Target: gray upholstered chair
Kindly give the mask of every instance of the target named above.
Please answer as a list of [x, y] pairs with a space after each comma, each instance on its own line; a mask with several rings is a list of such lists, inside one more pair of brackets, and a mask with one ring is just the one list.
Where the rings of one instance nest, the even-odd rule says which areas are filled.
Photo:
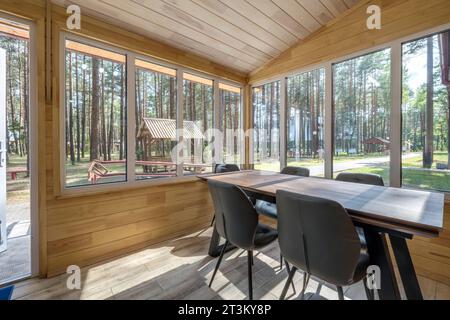
[[354, 173], [344, 172], [337, 175], [336, 180], [338, 181], [356, 183], [372, 185], [380, 186], [384, 186], [384, 182], [382, 177], [380, 175], [372, 174]]
[[[290, 273], [282, 294], [281, 299], [285, 298], [290, 283], [297, 269], [305, 271], [302, 294], [304, 294], [311, 275], [330, 284], [336, 285], [340, 300], [344, 299], [342, 286], [348, 286], [365, 279], [367, 267], [369, 266], [369, 257], [367, 248], [361, 240], [346, 210], [338, 203], [330, 200], [307, 196], [280, 190], [277, 193], [278, 229], [280, 250], [285, 260], [292, 264]], [[369, 300], [371, 294], [366, 290]]]
[[[256, 200], [255, 208], [259, 214], [275, 219], [277, 218], [277, 213], [276, 204], [275, 204], [261, 200]], [[310, 175], [310, 171], [308, 168], [296, 167], [285, 167], [281, 172], [281, 174], [291, 175], [296, 176], [309, 177]]]
[[211, 286], [215, 276], [221, 263], [228, 244], [234, 245], [234, 246], [247, 251], [248, 255], [248, 269], [249, 299], [253, 300], [252, 277], [253, 251], [261, 248], [275, 241], [278, 235], [276, 230], [259, 223], [259, 217], [251, 201], [245, 193], [239, 188], [235, 186], [216, 181], [208, 181], [208, 185], [214, 205], [217, 231], [226, 241], [213, 273], [209, 286]]
[[[221, 173], [236, 172], [240, 171], [240, 167], [234, 164], [216, 164], [214, 168], [214, 173], [219, 174]], [[214, 225], [215, 219], [215, 215], [214, 215], [210, 225], [211, 227]]]

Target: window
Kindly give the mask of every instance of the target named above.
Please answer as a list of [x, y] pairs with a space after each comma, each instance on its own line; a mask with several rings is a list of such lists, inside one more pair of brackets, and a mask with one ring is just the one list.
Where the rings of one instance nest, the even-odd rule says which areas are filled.
[[184, 73], [184, 131], [183, 129], [185, 143], [183, 153], [184, 159], [183, 159], [185, 175], [212, 172], [213, 162], [212, 132], [213, 126], [213, 107], [214, 103], [213, 84], [212, 80], [207, 79], [190, 74]]
[[450, 165], [449, 148], [450, 138], [449, 134], [450, 92], [449, 63], [449, 43], [450, 31], [406, 43], [402, 45], [403, 57], [402, 63], [403, 69], [402, 86], [403, 90], [402, 99], [402, 186], [429, 189], [435, 189], [445, 191], [450, 191]]
[[176, 88], [176, 70], [161, 66], [141, 60], [136, 60], [136, 112], [136, 162], [135, 171], [137, 180], [152, 179], [176, 176], [177, 172], [176, 167], [176, 159], [172, 159], [172, 151], [176, 144], [176, 117], [177, 111]]
[[126, 172], [127, 163], [126, 146], [126, 56], [110, 51], [73, 41], [65, 40], [65, 171], [65, 184], [69, 187], [127, 181]]
[[293, 166], [306, 167], [310, 169], [311, 176], [317, 176], [324, 177], [324, 125], [325, 69], [318, 69], [313, 71], [300, 74], [287, 79], [287, 162], [288, 166]]
[[223, 137], [223, 148], [222, 161], [223, 163], [240, 165], [245, 163], [243, 144], [243, 129], [242, 122], [241, 89], [237, 87], [219, 83], [220, 95], [220, 108], [221, 130]]
[[333, 168], [335, 176], [341, 172], [372, 173], [381, 175], [386, 185], [389, 185], [390, 157], [390, 122], [391, 100], [391, 83], [390, 48], [336, 64], [333, 67], [334, 141], [334, 155]]
[[254, 130], [253, 145], [254, 158], [253, 160], [255, 169], [280, 172], [280, 82], [278, 81], [253, 88], [253, 126]]

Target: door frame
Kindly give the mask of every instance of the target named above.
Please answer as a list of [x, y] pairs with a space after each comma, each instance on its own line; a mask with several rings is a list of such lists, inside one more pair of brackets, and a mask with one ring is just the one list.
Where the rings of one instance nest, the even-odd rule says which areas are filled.
[[37, 70], [38, 62], [37, 58], [38, 54], [37, 49], [37, 28], [35, 22], [21, 18], [0, 11], [0, 18], [29, 26], [29, 65], [30, 69], [29, 80], [29, 135], [30, 179], [30, 222], [31, 234], [30, 238], [31, 270], [30, 278], [39, 275], [39, 213], [38, 190], [38, 106], [38, 99]]

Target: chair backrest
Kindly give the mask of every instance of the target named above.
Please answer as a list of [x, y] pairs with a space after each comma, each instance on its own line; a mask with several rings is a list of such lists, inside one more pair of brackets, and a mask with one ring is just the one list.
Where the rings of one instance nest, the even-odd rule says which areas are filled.
[[309, 177], [310, 175], [310, 171], [308, 168], [298, 167], [288, 167], [290, 166], [286, 167], [281, 171], [281, 174], [292, 175], [298, 176]]
[[239, 188], [233, 185], [227, 184], [221, 182], [209, 180], [208, 185], [214, 205], [216, 226], [217, 232], [232, 244], [240, 248], [248, 250], [252, 250], [258, 223], [258, 215], [252, 203], [245, 193]]
[[382, 177], [380, 175], [372, 174], [353, 173], [343, 172], [345, 173], [340, 173], [336, 178], [337, 181], [349, 182], [356, 183], [365, 184], [369, 185], [384, 186], [384, 182]]
[[220, 173], [233, 172], [240, 171], [240, 167], [234, 164], [216, 164], [215, 166], [214, 173]]
[[339, 203], [325, 199], [307, 196], [280, 190], [277, 193], [278, 229], [280, 250], [285, 259], [297, 267], [319, 278], [332, 284], [343, 286], [350, 284], [353, 279], [361, 249], [361, 244], [356, 229], [346, 211]]

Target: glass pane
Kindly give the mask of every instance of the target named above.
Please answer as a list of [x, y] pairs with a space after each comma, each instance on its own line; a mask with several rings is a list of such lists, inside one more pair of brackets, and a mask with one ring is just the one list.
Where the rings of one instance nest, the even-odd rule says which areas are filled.
[[213, 81], [189, 74], [184, 73], [184, 137], [185, 141], [184, 152], [184, 174], [189, 175], [212, 172], [212, 165], [213, 161], [212, 154], [212, 142], [213, 116]]
[[333, 167], [335, 176], [341, 172], [369, 173], [381, 175], [386, 185], [389, 185], [390, 145], [390, 124], [391, 96], [390, 83], [391, 79], [390, 54], [390, 49], [380, 51], [334, 65], [333, 71], [334, 109], [335, 124], [334, 137], [334, 158]]
[[441, 34], [403, 44], [403, 68], [402, 133], [402, 180], [403, 186], [446, 191], [450, 191], [450, 160], [448, 151], [450, 138], [449, 134], [450, 90], [449, 65], [449, 31]]
[[324, 123], [325, 69], [319, 69], [288, 78], [287, 83], [288, 88], [287, 95], [287, 162], [288, 166], [306, 167], [310, 169], [311, 176], [315, 176], [324, 177]]
[[66, 186], [70, 187], [126, 181], [126, 62], [126, 56], [72, 41], [66, 41], [65, 62], [65, 99], [66, 111], [65, 116], [66, 168]]
[[176, 70], [167, 68], [140, 60], [136, 60], [136, 168], [136, 179], [140, 180], [172, 177], [176, 176], [176, 160], [172, 156], [172, 151], [176, 144]]
[[254, 166], [256, 170], [263, 170], [280, 172], [280, 109], [280, 82], [278, 81], [253, 88], [253, 98], [254, 146]]
[[221, 103], [220, 112], [221, 112], [220, 117], [222, 120], [221, 128], [223, 136], [223, 158], [221, 162], [231, 164], [242, 165], [245, 161], [243, 147], [244, 139], [242, 121], [241, 90], [240, 88], [219, 84], [220, 92], [220, 99]]

